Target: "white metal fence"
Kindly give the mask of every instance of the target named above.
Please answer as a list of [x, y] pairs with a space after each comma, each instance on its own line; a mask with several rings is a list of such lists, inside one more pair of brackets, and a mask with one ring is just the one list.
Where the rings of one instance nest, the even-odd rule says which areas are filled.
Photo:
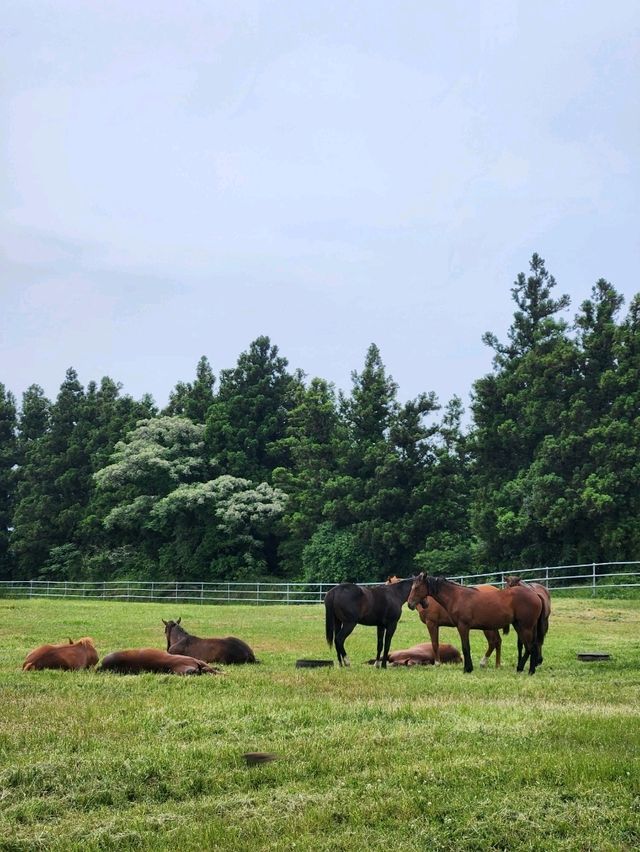
[[[199, 582], [156, 582], [125, 580], [116, 580], [101, 582], [80, 582], [45, 580], [0, 580], [0, 597], [23, 598], [49, 597], [54, 598], [80, 598], [114, 600], [220, 604], [230, 603], [259, 604], [314, 604], [322, 602], [326, 593], [335, 583]], [[640, 588], [640, 562], [609, 562], [539, 568], [486, 573], [452, 578], [467, 585], [487, 583], [503, 586], [508, 575], [517, 574], [525, 580], [542, 583], [552, 590], [577, 591], [603, 595], [614, 590]]]

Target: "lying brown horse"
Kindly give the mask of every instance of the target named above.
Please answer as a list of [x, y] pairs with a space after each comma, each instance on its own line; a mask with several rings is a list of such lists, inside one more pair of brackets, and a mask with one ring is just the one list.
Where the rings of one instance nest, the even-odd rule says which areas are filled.
[[110, 671], [123, 674], [137, 674], [146, 672], [185, 675], [222, 674], [219, 670], [210, 666], [205, 662], [194, 657], [170, 654], [161, 650], [150, 648], [135, 649], [118, 651], [106, 655], [103, 659], [98, 671]]
[[[435, 650], [431, 643], [422, 643], [411, 647], [411, 648], [398, 650], [390, 653], [388, 657], [388, 663], [392, 666], [436, 665], [436, 657]], [[439, 662], [444, 663], [459, 663], [463, 661], [460, 653], [454, 646], [444, 643], [439, 646]], [[376, 660], [370, 660], [369, 663], [373, 665]]]
[[180, 626], [181, 618], [176, 621], [166, 621], [162, 619], [165, 628], [164, 632], [167, 642], [167, 652], [174, 654], [183, 654], [190, 655], [207, 662], [213, 662], [229, 664], [257, 663], [256, 658], [251, 648], [243, 641], [235, 637], [219, 638], [200, 638], [190, 634]]
[[[440, 658], [439, 627], [456, 627], [455, 623], [449, 613], [433, 597], [427, 596], [423, 606], [420, 602], [416, 606], [420, 619], [426, 626], [430, 636], [435, 656], [435, 665], [449, 661]], [[482, 667], [486, 667], [489, 658], [495, 649], [496, 668], [500, 666], [502, 638], [497, 630], [484, 630], [488, 646], [479, 664]], [[394, 575], [388, 578], [387, 583], [394, 583], [399, 582], [399, 578]], [[484, 585], [476, 587], [480, 590], [487, 589], [496, 589], [496, 586]]]
[[22, 667], [23, 671], [33, 670], [52, 669], [75, 670], [88, 668], [95, 665], [98, 661], [98, 655], [92, 639], [85, 637], [73, 642], [70, 638], [67, 643], [42, 645], [30, 652], [27, 656]]
[[[542, 651], [542, 646], [548, 630], [549, 623], [549, 619], [551, 612], [551, 603], [550, 592], [544, 585], [534, 582], [524, 583], [519, 576], [511, 576], [506, 578], [505, 582], [507, 587], [512, 587], [518, 585], [525, 585], [535, 591], [541, 599], [543, 609], [542, 614], [542, 630], [539, 645], [539, 654], [538, 665], [542, 664], [543, 660]], [[522, 643], [518, 639], [518, 660], [520, 661], [524, 651]]]
[[466, 587], [441, 577], [433, 577], [422, 573], [415, 578], [408, 600], [409, 609], [413, 609], [428, 596], [435, 598], [450, 614], [455, 623], [461, 638], [466, 672], [473, 671], [469, 640], [469, 629], [495, 630], [502, 629], [506, 633], [512, 623], [515, 627], [518, 637], [522, 641], [526, 651], [524, 658], [518, 662], [518, 671], [522, 671], [526, 662], [530, 658], [529, 674], [534, 674], [539, 654], [538, 648], [542, 629], [542, 603], [535, 591], [523, 585], [516, 585], [511, 588], [481, 591], [472, 587]]

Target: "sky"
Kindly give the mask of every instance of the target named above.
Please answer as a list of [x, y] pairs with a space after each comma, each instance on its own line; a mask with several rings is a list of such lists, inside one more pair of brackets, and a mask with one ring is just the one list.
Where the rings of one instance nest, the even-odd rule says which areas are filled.
[[633, 0], [445, 2], [364, 0], [263, 2], [9, 0], [3, 4], [0, 121], [0, 379], [18, 397], [33, 382], [54, 398], [69, 365], [84, 384], [108, 374], [136, 399], [148, 391], [162, 407], [176, 382], [193, 380], [198, 359], [206, 354], [215, 372], [232, 366], [255, 337], [266, 334], [294, 367], [350, 390], [352, 370], [361, 370], [369, 343], [376, 342], [404, 400], [433, 389], [443, 403], [457, 393], [467, 405], [472, 382], [491, 369], [491, 352], [480, 340], [487, 329], [504, 339], [512, 317], [511, 286], [536, 251], [573, 303], [564, 316], [570, 322], [598, 278], [607, 278], [628, 301], [639, 290], [640, 6]]

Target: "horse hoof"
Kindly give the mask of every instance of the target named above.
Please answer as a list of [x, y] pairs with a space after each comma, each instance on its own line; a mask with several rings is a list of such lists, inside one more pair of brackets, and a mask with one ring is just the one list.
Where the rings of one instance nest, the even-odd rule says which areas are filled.
[[343, 662], [343, 663], [345, 667], [349, 667], [350, 666], [350, 662], [348, 658], [348, 657], [345, 656]]
[[487, 661], [485, 657], [483, 657], [479, 662], [479, 666], [482, 668], [486, 668], [487, 666]]
[[377, 668], [380, 668], [381, 666], [381, 662], [378, 658], [375, 662], [374, 666]]
[[441, 664], [442, 663], [438, 660], [435, 660], [434, 662], [434, 666], [440, 666]]

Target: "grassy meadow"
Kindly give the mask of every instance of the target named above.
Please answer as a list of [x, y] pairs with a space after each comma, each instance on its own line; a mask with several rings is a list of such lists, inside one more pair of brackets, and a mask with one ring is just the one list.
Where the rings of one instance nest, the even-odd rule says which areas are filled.
[[[630, 850], [640, 847], [640, 601], [563, 598], [555, 601], [543, 664], [534, 677], [515, 674], [515, 634], [503, 639], [503, 667], [464, 673], [461, 666], [377, 670], [364, 664], [375, 652], [375, 629], [358, 627], [347, 642], [351, 669], [296, 670], [297, 657], [328, 658], [322, 607], [196, 606], [53, 600], [0, 600], [0, 850], [81, 849], [379, 850], [478, 850], [493, 849]], [[124, 647], [163, 646], [162, 619], [180, 617], [188, 630], [199, 635], [238, 635], [253, 645], [261, 666], [227, 667], [225, 677], [121, 676], [91, 672], [20, 672], [25, 653], [42, 642], [92, 635], [101, 655]], [[416, 614], [405, 610], [392, 645], [396, 649], [429, 639]], [[248, 768], [241, 755], [248, 751], [276, 752], [277, 761]], [[575, 654], [586, 649], [612, 653], [609, 663], [580, 663]], [[476, 662], [484, 649], [484, 636], [474, 631], [472, 649]], [[460, 646], [456, 632], [444, 628], [441, 639]]]

